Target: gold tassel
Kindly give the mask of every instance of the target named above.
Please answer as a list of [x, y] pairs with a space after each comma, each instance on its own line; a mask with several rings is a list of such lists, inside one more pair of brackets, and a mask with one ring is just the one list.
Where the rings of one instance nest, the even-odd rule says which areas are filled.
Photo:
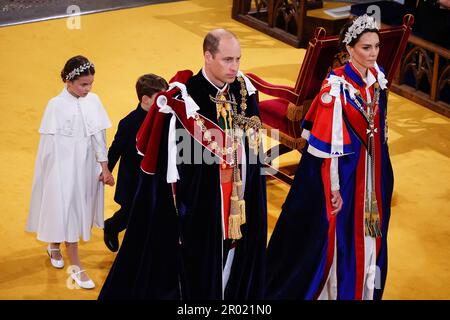
[[240, 229], [241, 221], [241, 213], [238, 195], [237, 190], [237, 183], [233, 182], [232, 193], [230, 199], [230, 209], [228, 231], [228, 236], [230, 239], [239, 240], [242, 236]]
[[381, 233], [380, 222], [379, 214], [375, 191], [372, 191], [371, 196], [372, 199], [371, 204], [371, 225], [373, 233], [373, 237], [381, 237]]
[[372, 222], [372, 228], [374, 233], [374, 237], [381, 237], [382, 235], [381, 228], [380, 224], [379, 215], [377, 212], [376, 214], [372, 215], [371, 224]]
[[235, 184], [236, 183], [233, 183], [232, 192], [230, 199], [230, 216], [234, 215], [238, 215], [240, 214], [238, 200], [237, 188]]
[[240, 213], [241, 220], [241, 224], [245, 224], [246, 222], [246, 218], [245, 201], [242, 196], [241, 198], [242, 192], [242, 182], [240, 173], [240, 169], [236, 168], [235, 178], [235, 182], [233, 182], [233, 185], [235, 185], [237, 194], [236, 195], [238, 199], [239, 215]]
[[382, 235], [380, 223], [380, 220], [375, 192], [372, 190], [371, 195], [372, 200], [369, 204], [368, 196], [365, 200], [365, 235], [373, 237], [381, 237]]
[[238, 201], [239, 205], [240, 213], [240, 218], [241, 224], [245, 224], [246, 222], [246, 213], [245, 200], [240, 200]]
[[[242, 182], [240, 178], [239, 177], [238, 181], [234, 182], [234, 186], [235, 184], [237, 188], [237, 196], [241, 194], [242, 194]], [[240, 174], [239, 172], [239, 168], [238, 170], [238, 174]]]
[[365, 214], [365, 236], [369, 236], [373, 237], [373, 233], [371, 224], [371, 220], [370, 216], [371, 216], [370, 212], [366, 211]]
[[377, 204], [376, 195], [375, 191], [372, 191], [371, 194], [371, 200], [372, 198], [370, 210], [371, 213], [375, 213], [378, 214], [378, 208]]
[[229, 218], [228, 237], [229, 239], [238, 240], [242, 238], [242, 236], [240, 228], [241, 223], [241, 219], [240, 215], [232, 215], [230, 214]]

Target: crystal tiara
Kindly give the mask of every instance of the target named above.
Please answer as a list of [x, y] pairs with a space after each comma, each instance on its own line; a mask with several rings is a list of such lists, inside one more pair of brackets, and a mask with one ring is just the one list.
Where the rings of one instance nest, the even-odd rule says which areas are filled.
[[345, 33], [345, 37], [343, 41], [345, 43], [348, 45], [353, 39], [353, 38], [357, 38], [359, 34], [361, 34], [364, 30], [369, 29], [378, 29], [377, 23], [376, 22], [374, 18], [367, 15], [368, 14], [363, 14], [365, 15], [360, 16], [355, 20], [354, 20], [352, 24], [348, 29], [349, 30]]
[[95, 65], [90, 62], [88, 62], [84, 64], [74, 69], [69, 73], [66, 75], [65, 79], [67, 80], [71, 80], [76, 77], [75, 76], [79, 75], [84, 71], [92, 67], [93, 69]]

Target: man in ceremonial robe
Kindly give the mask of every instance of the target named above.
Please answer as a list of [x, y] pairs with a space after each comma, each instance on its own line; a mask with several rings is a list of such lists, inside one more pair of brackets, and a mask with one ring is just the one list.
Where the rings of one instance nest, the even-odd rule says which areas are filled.
[[241, 52], [239, 43], [235, 35], [223, 29], [217, 29], [208, 33], [204, 40], [203, 48], [205, 61], [204, 67], [194, 76], [191, 71], [180, 71], [170, 82], [169, 91], [160, 94], [148, 114], [137, 136], [137, 148], [144, 156], [141, 166], [140, 181], [134, 199], [128, 227], [121, 247], [100, 294], [99, 299], [259, 299], [263, 297], [267, 222], [266, 193], [265, 178], [261, 173], [259, 130], [261, 126], [256, 100], [255, 89], [239, 70]]

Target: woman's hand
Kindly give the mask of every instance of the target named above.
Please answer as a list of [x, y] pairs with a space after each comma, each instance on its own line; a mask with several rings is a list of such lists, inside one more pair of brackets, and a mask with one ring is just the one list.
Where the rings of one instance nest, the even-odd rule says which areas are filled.
[[101, 181], [105, 184], [109, 185], [110, 186], [114, 186], [115, 183], [114, 178], [112, 175], [112, 174], [108, 168], [107, 163], [106, 161], [100, 163], [102, 168], [102, 172], [99, 177], [99, 181]]
[[339, 213], [342, 208], [343, 204], [343, 201], [339, 190], [335, 190], [337, 191], [331, 191], [331, 201], [332, 207], [335, 209], [330, 213], [333, 215]]
[[100, 175], [99, 180], [106, 184], [110, 186], [114, 186], [115, 183], [114, 178], [110, 171], [108, 170], [104, 170]]

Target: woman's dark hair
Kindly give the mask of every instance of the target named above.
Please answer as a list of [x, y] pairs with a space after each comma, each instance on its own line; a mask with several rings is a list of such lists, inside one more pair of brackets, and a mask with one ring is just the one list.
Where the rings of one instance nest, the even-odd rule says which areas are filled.
[[352, 40], [347, 44], [342, 41], [345, 39], [345, 35], [349, 28], [353, 23], [356, 20], [357, 16], [355, 19], [348, 21], [340, 31], [339, 40], [340, 49], [345, 52], [346, 52], [346, 45], [348, 45], [352, 47], [358, 42], [362, 35], [366, 33], [371, 32], [377, 33], [380, 38], [380, 34], [378, 29], [366, 29], [359, 34], [358, 34], [356, 38], [352, 38]]
[[[95, 70], [94, 66], [85, 56], [78, 55], [71, 58], [66, 62], [61, 74], [62, 81], [65, 82], [69, 80], [73, 81], [77, 79], [82, 76], [89, 75], [95, 75]], [[69, 76], [70, 73], [82, 66], [87, 66], [75, 74]]]

